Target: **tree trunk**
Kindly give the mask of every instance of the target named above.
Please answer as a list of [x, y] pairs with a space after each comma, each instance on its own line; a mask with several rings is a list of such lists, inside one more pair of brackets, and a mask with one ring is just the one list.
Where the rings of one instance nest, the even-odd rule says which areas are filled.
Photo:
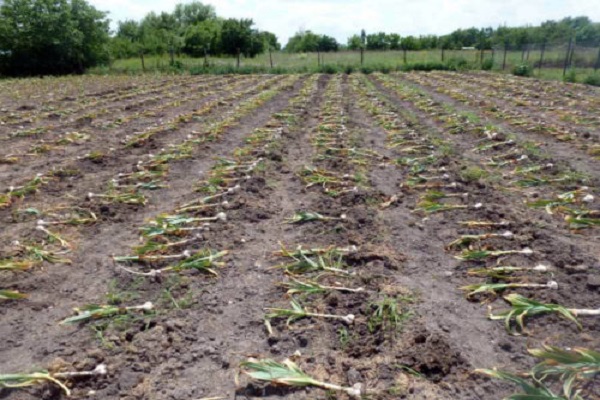
[[273, 64], [272, 51], [270, 47], [269, 49], [269, 54], [270, 64], [270, 68], [273, 69]]

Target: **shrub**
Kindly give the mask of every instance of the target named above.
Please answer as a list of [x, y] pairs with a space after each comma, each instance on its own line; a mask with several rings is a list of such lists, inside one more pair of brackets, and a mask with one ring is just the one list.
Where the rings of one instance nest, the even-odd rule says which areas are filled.
[[529, 77], [533, 76], [533, 68], [528, 64], [519, 64], [514, 67], [512, 73], [516, 76]]
[[585, 78], [584, 83], [590, 85], [596, 86], [600, 86], [600, 74], [598, 73], [594, 74], [589, 76]]
[[570, 69], [565, 75], [563, 78], [563, 81], [566, 82], [572, 83], [576, 83], [577, 81], [576, 73], [574, 69]]
[[484, 70], [488, 71], [493, 69], [494, 61], [491, 59], [487, 59], [485, 60], [484, 60], [481, 66], [481, 69]]

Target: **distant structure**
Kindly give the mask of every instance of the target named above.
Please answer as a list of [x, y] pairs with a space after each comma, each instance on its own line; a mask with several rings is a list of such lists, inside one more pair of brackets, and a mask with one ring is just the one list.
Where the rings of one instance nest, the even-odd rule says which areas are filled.
[[462, 47], [462, 50], [476, 50], [476, 48], [474, 47]]

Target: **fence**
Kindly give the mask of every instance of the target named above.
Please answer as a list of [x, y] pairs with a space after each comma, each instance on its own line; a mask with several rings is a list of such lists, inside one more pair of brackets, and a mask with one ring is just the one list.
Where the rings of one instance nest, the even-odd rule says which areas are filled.
[[549, 69], [561, 70], [564, 76], [568, 70], [583, 69], [592, 69], [596, 72], [600, 67], [600, 46], [584, 45], [579, 45], [571, 41], [567, 43], [557, 43], [551, 44], [545, 43], [541, 43], [528, 44], [520, 47], [500, 46], [493, 49], [493, 66], [497, 69], [508, 70], [520, 64], [529, 64], [536, 70]]

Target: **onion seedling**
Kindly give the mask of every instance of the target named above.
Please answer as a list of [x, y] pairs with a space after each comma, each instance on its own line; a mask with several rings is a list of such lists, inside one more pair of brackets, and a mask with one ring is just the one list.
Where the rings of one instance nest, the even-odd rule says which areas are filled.
[[484, 293], [494, 293], [508, 289], [522, 288], [543, 289], [547, 289], [554, 290], [558, 289], [558, 283], [554, 281], [550, 281], [545, 284], [529, 283], [484, 283], [468, 285], [460, 288], [461, 290], [468, 291], [466, 297], [469, 298], [477, 294]]
[[569, 224], [569, 228], [575, 230], [585, 229], [600, 226], [600, 218], [596, 218], [574, 217], [570, 215], [565, 217], [565, 221]]
[[58, 234], [50, 231], [43, 226], [44, 221], [40, 220], [39, 219], [37, 227], [36, 225], [36, 230], [40, 231], [44, 233], [48, 236], [50, 241], [55, 241], [60, 243], [61, 247], [68, 249], [72, 248], [69, 242], [68, 242]]
[[463, 221], [458, 224], [471, 228], [481, 228], [504, 227], [508, 227], [511, 223], [507, 221], [496, 222], [488, 221]]
[[356, 288], [350, 288], [339, 286], [330, 286], [322, 285], [314, 281], [301, 281], [292, 277], [290, 282], [283, 283], [283, 287], [284, 286], [288, 288], [287, 295], [302, 294], [310, 294], [325, 293], [329, 291], [334, 291], [347, 292], [354, 293], [363, 292], [366, 290], [362, 287]]
[[274, 252], [273, 255], [282, 257], [297, 258], [303, 256], [310, 256], [328, 254], [336, 254], [340, 255], [354, 253], [358, 251], [358, 247], [352, 246], [341, 248], [337, 248], [332, 246], [325, 248], [314, 248], [303, 250], [302, 246], [298, 246], [296, 250], [292, 250], [286, 249], [284, 245], [280, 242], [281, 250]]
[[457, 259], [463, 261], [475, 261], [484, 260], [490, 258], [496, 258], [508, 255], [520, 254], [529, 256], [533, 254], [533, 250], [527, 248], [520, 250], [498, 250], [494, 251], [482, 250], [465, 250], [459, 255], [454, 257]]
[[578, 397], [581, 390], [578, 390], [579, 382], [596, 378], [600, 372], [600, 352], [584, 348], [578, 347], [564, 350], [553, 346], [544, 345], [542, 348], [528, 350], [531, 355], [543, 359], [531, 370], [531, 374], [534, 379], [541, 381], [551, 377], [557, 377], [564, 381], [563, 388], [563, 394], [569, 399], [579, 400]]
[[507, 295], [503, 298], [511, 304], [512, 308], [495, 315], [492, 314], [490, 308], [489, 318], [493, 320], [504, 320], [506, 328], [509, 333], [518, 334], [510, 330], [510, 326], [513, 319], [515, 320], [520, 331], [524, 331], [524, 319], [529, 316], [550, 313], [556, 313], [575, 323], [579, 329], [582, 329], [581, 325], [577, 320], [576, 316], [600, 316], [600, 309], [571, 309], [557, 304], [545, 303], [541, 303], [527, 298], [515, 293]]
[[516, 272], [535, 272], [544, 273], [549, 272], [550, 268], [541, 264], [534, 267], [525, 267], [503, 266], [488, 268], [478, 268], [470, 269], [467, 273], [470, 275], [475, 276], [488, 277], [501, 280], [506, 280], [510, 279], [510, 275]]
[[412, 212], [424, 212], [427, 214], [431, 214], [440, 212], [444, 212], [463, 209], [480, 209], [482, 206], [481, 202], [472, 206], [466, 205], [457, 205], [440, 203], [432, 201], [425, 201], [427, 200], [419, 202], [418, 207]]
[[25, 260], [15, 261], [11, 259], [0, 260], [0, 271], [24, 271], [30, 269], [36, 262], [29, 260]]
[[334, 252], [330, 252], [322, 255], [316, 255], [315, 260], [311, 259], [306, 254], [301, 254], [297, 257], [292, 257], [294, 262], [278, 266], [277, 268], [284, 268], [289, 273], [293, 275], [302, 274], [313, 272], [321, 271], [344, 275], [352, 275], [354, 274], [343, 269], [344, 265], [342, 259], [342, 255]]
[[209, 273], [213, 275], [218, 275], [214, 268], [224, 266], [223, 262], [216, 261], [228, 254], [228, 250], [215, 253], [209, 250], [203, 250], [192, 255], [190, 252], [186, 251], [184, 253], [175, 255], [139, 256], [121, 257], [114, 257], [115, 262], [123, 262], [136, 261], [141, 262], [146, 261], [150, 262], [155, 261], [160, 261], [178, 259], [183, 259], [177, 263], [161, 269], [154, 269], [148, 272], [139, 272], [120, 266], [120, 268], [135, 275], [150, 277], [154, 277], [169, 272], [179, 272], [193, 269]]
[[70, 260], [59, 256], [67, 253], [68, 252], [57, 253], [43, 249], [44, 248], [33, 246], [24, 246], [25, 250], [29, 253], [30, 256], [39, 261], [44, 261], [48, 262], [52, 264], [58, 264], [62, 263], [66, 264], [70, 264], [73, 262]]
[[341, 221], [346, 219], [345, 213], [338, 217], [330, 217], [324, 216], [316, 212], [305, 211], [295, 212], [294, 217], [286, 218], [285, 220], [287, 224], [302, 223], [316, 221]]
[[127, 314], [131, 312], [139, 311], [146, 312], [152, 311], [155, 308], [151, 302], [147, 302], [142, 305], [138, 306], [122, 307], [110, 305], [98, 305], [92, 304], [79, 308], [73, 310], [78, 314], [63, 320], [58, 324], [65, 325], [71, 325], [84, 322], [88, 322], [94, 320], [109, 318], [119, 315]]
[[107, 370], [106, 365], [100, 363], [94, 370], [88, 371], [61, 372], [53, 373], [46, 371], [40, 371], [31, 373], [11, 374], [0, 374], [0, 388], [19, 388], [35, 386], [48, 382], [57, 385], [69, 397], [71, 393], [70, 390], [62, 380], [77, 378], [98, 376], [107, 375]]
[[268, 308], [264, 309], [269, 312], [265, 315], [265, 319], [268, 321], [275, 318], [287, 318], [286, 323], [288, 327], [295, 321], [304, 318], [318, 318], [340, 320], [348, 324], [353, 324], [355, 317], [352, 313], [344, 316], [338, 315], [315, 313], [309, 311], [294, 299], [290, 301], [291, 309], [275, 308]]
[[514, 238], [514, 234], [510, 231], [506, 231], [502, 233], [492, 233], [476, 235], [464, 235], [448, 244], [445, 248], [448, 250], [455, 248], [459, 248], [470, 245], [470, 244], [493, 238], [512, 239]]
[[87, 194], [87, 200], [92, 200], [93, 198], [97, 198], [106, 200], [110, 203], [118, 203], [138, 205], [146, 205], [147, 201], [146, 197], [140, 193], [125, 193], [119, 194], [115, 193], [107, 194], [95, 194], [91, 192]]
[[236, 186], [229, 188], [223, 192], [213, 195], [198, 199], [188, 203], [181, 206], [180, 209], [182, 209], [193, 206], [207, 204], [216, 199], [218, 199], [235, 193], [241, 189], [241, 185], [236, 185]]
[[[533, 383], [518, 375], [495, 369], [476, 369], [474, 372], [505, 381], [510, 382], [519, 386], [523, 392], [507, 397], [506, 400], [524, 400], [528, 399], [535, 400], [570, 400], [560, 397], [559, 397], [543, 384], [536, 381]], [[584, 400], [575, 398], [574, 398], [571, 400]]]
[[315, 387], [331, 391], [342, 392], [352, 398], [362, 399], [362, 384], [357, 384], [352, 387], [344, 387], [319, 381], [311, 377], [300, 369], [296, 364], [287, 359], [281, 363], [268, 359], [261, 360], [249, 359], [241, 364], [242, 372], [255, 380], [267, 382], [275, 385], [295, 387]]
[[27, 297], [27, 295], [19, 292], [17, 291], [8, 290], [4, 290], [0, 289], [0, 300], [16, 300], [23, 299]]

